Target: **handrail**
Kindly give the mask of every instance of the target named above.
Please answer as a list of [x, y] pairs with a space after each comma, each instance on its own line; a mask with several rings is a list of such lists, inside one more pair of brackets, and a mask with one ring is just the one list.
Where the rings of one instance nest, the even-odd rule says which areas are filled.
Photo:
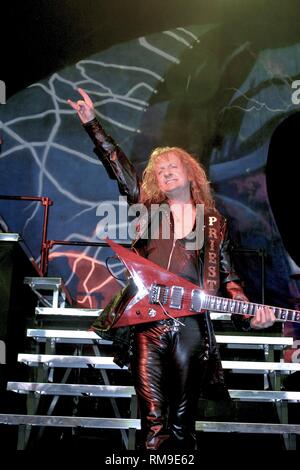
[[[68, 240], [47, 240], [45, 250], [45, 271], [46, 273], [48, 269], [49, 251], [49, 250], [53, 248], [54, 245], [60, 245], [79, 246], [94, 246], [107, 247], [109, 246], [107, 242], [105, 240], [97, 242], [86, 241]], [[119, 243], [119, 244], [126, 247], [130, 247], [131, 246], [130, 242], [126, 243]]]
[[49, 214], [49, 206], [53, 205], [53, 201], [50, 198], [42, 196], [43, 197], [37, 196], [18, 196], [0, 195], [0, 199], [9, 200], [32, 201], [40, 202], [44, 208], [43, 224], [42, 231], [41, 251], [40, 266], [40, 270], [43, 276], [47, 273], [48, 262], [47, 239], [47, 233]]

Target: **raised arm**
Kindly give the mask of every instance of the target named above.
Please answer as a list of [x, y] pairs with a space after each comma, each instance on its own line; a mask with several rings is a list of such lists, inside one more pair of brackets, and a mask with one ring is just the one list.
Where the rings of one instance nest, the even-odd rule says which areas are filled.
[[95, 146], [94, 150], [97, 156], [103, 164], [110, 175], [111, 175], [117, 180], [121, 195], [127, 196], [129, 205], [135, 203], [139, 200], [139, 181], [134, 167], [121, 149], [120, 149], [111, 136], [107, 135], [105, 131], [96, 118], [93, 102], [89, 96], [83, 89], [79, 88], [78, 91], [83, 98], [75, 102], [71, 100], [67, 100], [68, 104], [75, 110], [86, 131], [92, 140]]

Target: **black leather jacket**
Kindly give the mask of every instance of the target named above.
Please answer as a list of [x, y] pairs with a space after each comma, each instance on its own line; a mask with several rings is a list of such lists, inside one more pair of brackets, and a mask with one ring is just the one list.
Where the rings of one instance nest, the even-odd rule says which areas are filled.
[[[140, 184], [139, 179], [133, 166], [124, 153], [111, 137], [106, 133], [96, 118], [83, 125], [86, 131], [92, 140], [95, 146], [94, 150], [96, 154], [105, 167], [109, 175], [116, 179], [120, 190], [121, 194], [126, 196], [130, 205], [139, 202], [140, 188]], [[219, 267], [220, 273], [220, 288], [221, 294], [225, 294], [232, 299], [236, 298], [240, 300], [248, 300], [239, 282], [239, 278], [233, 267], [230, 254], [230, 241], [228, 237], [227, 225], [225, 219], [223, 219], [220, 235], [220, 263]], [[237, 328], [246, 331], [250, 329], [250, 324], [249, 317], [240, 315], [232, 315], [232, 319]], [[215, 347], [214, 333], [210, 319], [208, 317], [208, 325], [211, 336], [212, 346]], [[127, 343], [127, 338], [123, 330], [119, 327], [121, 342]], [[139, 246], [138, 239], [133, 242], [137, 248]], [[125, 363], [120, 359], [119, 364]]]
[[[140, 187], [140, 183], [135, 170], [131, 163], [122, 151], [110, 136], [108, 136], [96, 118], [85, 124], [84, 127], [95, 145], [94, 151], [107, 170], [109, 174], [113, 176], [117, 181], [121, 194], [126, 196], [130, 204], [139, 202]], [[221, 282], [227, 293], [230, 298], [234, 298], [247, 299], [239, 283], [239, 277], [235, 271], [232, 262], [230, 252], [230, 240], [228, 236], [227, 224], [224, 218], [221, 230], [220, 249], [220, 276]], [[135, 239], [134, 244], [138, 241]]]

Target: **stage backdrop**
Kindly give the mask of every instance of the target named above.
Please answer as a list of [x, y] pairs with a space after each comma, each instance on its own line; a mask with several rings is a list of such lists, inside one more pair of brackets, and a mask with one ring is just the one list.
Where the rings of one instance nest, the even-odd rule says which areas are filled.
[[[296, 90], [291, 86], [300, 73], [300, 41], [286, 46], [256, 48], [249, 40], [240, 40], [220, 21], [204, 24], [187, 24], [120, 43], [85, 58], [14, 95], [0, 110], [3, 141], [0, 165], [2, 194], [15, 195], [48, 196], [54, 203], [50, 210], [48, 239], [98, 241], [101, 233], [101, 217], [95, 213], [100, 203], [113, 203], [118, 210], [126, 210], [125, 202], [120, 200], [117, 184], [107, 176], [105, 169], [93, 153], [93, 146], [74, 113], [66, 103], [67, 97], [76, 100], [79, 96], [75, 89], [80, 86], [89, 93], [95, 104], [97, 115], [103, 125], [119, 144], [141, 173], [153, 146], [178, 145], [197, 155], [208, 169], [220, 210], [228, 218], [231, 234], [236, 246], [237, 264], [251, 300], [296, 309], [299, 296], [299, 281], [290, 276], [299, 268], [295, 253], [288, 252], [268, 195], [266, 172], [271, 141], [275, 131], [289, 116], [298, 112], [299, 105], [292, 95]], [[120, 286], [108, 272], [104, 262], [111, 251], [105, 248], [54, 246], [50, 253], [48, 275], [62, 277], [79, 307], [103, 307]], [[42, 222], [42, 207], [38, 204], [0, 200], [0, 212], [11, 230], [20, 234], [39, 263]], [[300, 336], [295, 326], [285, 332]], [[289, 359], [300, 360], [295, 349]], [[119, 273], [120, 265], [114, 265], [115, 274]], [[285, 166], [285, 155], [280, 156]]]

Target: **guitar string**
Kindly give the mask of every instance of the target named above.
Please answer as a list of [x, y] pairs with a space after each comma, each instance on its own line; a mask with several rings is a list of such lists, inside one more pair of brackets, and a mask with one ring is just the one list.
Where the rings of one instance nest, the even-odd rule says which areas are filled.
[[[220, 309], [220, 307], [217, 307], [211, 303], [212, 301], [215, 303], [221, 303], [223, 302], [228, 303], [238, 304], [240, 308], [243, 304], [248, 305], [252, 305], [257, 309], [262, 305], [256, 303], [244, 301], [225, 298], [223, 297], [211, 296], [208, 294], [204, 294], [207, 296], [201, 304], [206, 305], [202, 307], [205, 309], [211, 308], [211, 309], [215, 308]], [[275, 315], [282, 315], [283, 312], [287, 317], [290, 313], [298, 315], [300, 312], [295, 310], [272, 306], [266, 306], [273, 309]], [[254, 317], [255, 313], [251, 313], [230, 311], [228, 313], [228, 309], [224, 307], [225, 313], [247, 314]], [[300, 322], [300, 319], [291, 319], [277, 318], [277, 320], [282, 321]], [[191, 296], [188, 294], [183, 294], [181, 299], [182, 301], [186, 300], [187, 301], [191, 299]], [[158, 301], [160, 306], [163, 307], [160, 301]]]

